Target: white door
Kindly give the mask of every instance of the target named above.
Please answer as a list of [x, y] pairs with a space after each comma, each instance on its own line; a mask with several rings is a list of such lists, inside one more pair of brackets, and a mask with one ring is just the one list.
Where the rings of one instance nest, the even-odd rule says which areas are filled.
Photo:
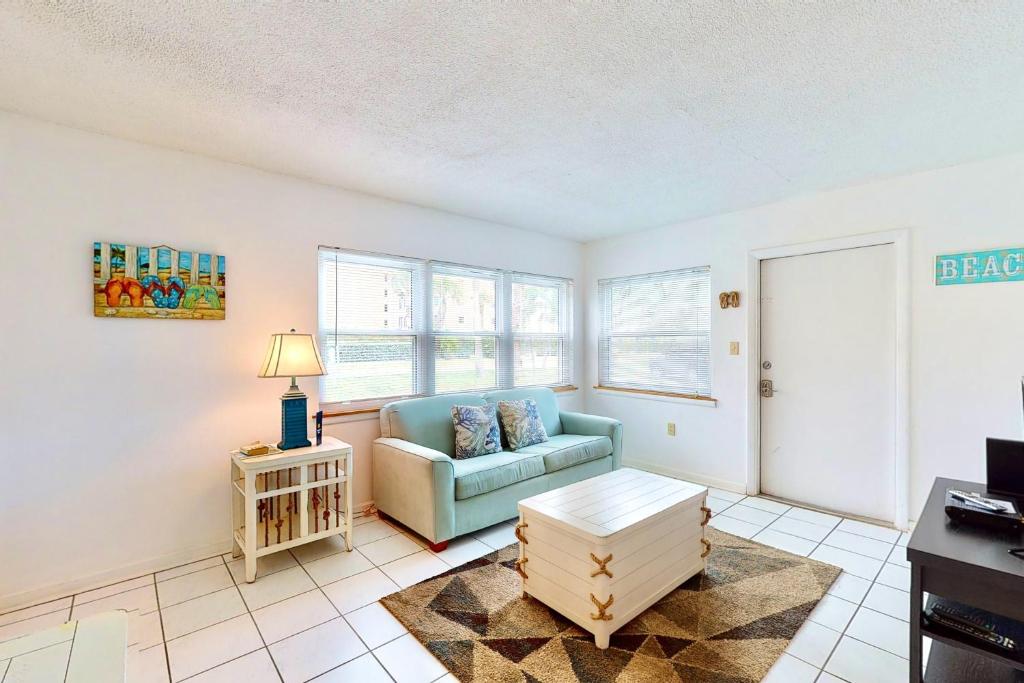
[[765, 260], [761, 262], [761, 381], [771, 380], [774, 394], [761, 397], [760, 489], [766, 494], [830, 510], [892, 522], [894, 518], [895, 292], [894, 245], [882, 245]]

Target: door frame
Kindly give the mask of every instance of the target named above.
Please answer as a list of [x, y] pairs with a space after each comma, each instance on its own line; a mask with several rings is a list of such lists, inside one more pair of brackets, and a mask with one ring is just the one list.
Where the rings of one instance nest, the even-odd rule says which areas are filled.
[[909, 229], [894, 230], [750, 250], [748, 258], [748, 307], [747, 344], [748, 398], [747, 421], [748, 450], [747, 467], [747, 495], [757, 495], [760, 491], [760, 401], [759, 390], [760, 368], [760, 292], [761, 260], [891, 244], [894, 248], [895, 289], [894, 442], [894, 526], [901, 530], [908, 529], [910, 449], [909, 435], [910, 415], [910, 248]]

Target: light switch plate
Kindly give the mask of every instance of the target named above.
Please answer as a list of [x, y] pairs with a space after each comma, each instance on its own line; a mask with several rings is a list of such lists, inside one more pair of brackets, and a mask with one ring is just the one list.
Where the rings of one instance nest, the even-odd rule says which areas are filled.
[[739, 341], [731, 341], [729, 347], [729, 351], [730, 355], [739, 355]]
[[670, 436], [676, 436], [676, 424], [673, 422], [669, 422], [667, 425], [667, 434]]

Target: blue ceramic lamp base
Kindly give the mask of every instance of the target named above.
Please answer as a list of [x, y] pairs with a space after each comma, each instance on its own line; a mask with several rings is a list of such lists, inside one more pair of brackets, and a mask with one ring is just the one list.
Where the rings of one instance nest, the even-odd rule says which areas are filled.
[[307, 396], [300, 391], [295, 383], [281, 398], [282, 408], [282, 440], [277, 446], [283, 450], [312, 446], [307, 436], [306, 416], [307, 404]]

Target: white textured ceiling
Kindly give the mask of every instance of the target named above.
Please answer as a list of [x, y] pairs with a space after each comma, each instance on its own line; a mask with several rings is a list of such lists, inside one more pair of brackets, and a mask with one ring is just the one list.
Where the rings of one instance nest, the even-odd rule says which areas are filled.
[[68, 2], [0, 1], [0, 107], [68, 124], [580, 240], [589, 240], [889, 175], [1024, 151], [1024, 1], [881, 0], [591, 3], [315, 2], [144, 1]]

